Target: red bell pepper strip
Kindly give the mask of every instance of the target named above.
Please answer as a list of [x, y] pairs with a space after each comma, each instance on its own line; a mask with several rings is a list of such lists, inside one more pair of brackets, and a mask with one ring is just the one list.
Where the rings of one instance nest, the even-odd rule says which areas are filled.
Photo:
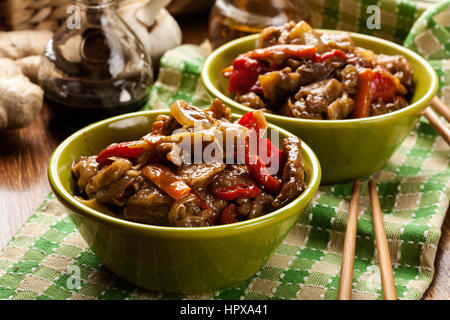
[[278, 157], [278, 159], [282, 160], [283, 151], [274, 146], [269, 139], [260, 137], [263, 136], [266, 129], [268, 125], [261, 111], [250, 111], [242, 116], [238, 123], [250, 129], [254, 129], [258, 134], [257, 147], [257, 151], [260, 156], [260, 148], [261, 144], [266, 144], [266, 155], [269, 159], [273, 155]]
[[133, 159], [137, 159], [141, 153], [143, 149], [146, 144], [146, 142], [142, 140], [138, 140], [140, 141], [135, 141], [118, 143], [114, 143], [109, 146], [105, 149], [100, 152], [96, 159], [96, 160], [100, 165], [104, 165], [110, 162], [109, 157], [121, 157]]
[[[281, 182], [276, 178], [270, 174], [267, 168], [268, 163], [264, 163], [262, 159], [257, 155], [250, 155], [250, 149], [247, 140], [245, 147], [245, 162], [253, 178], [268, 191], [273, 194], [277, 194], [281, 189]], [[256, 113], [262, 111], [250, 111], [242, 116], [238, 123], [250, 129], [254, 129], [258, 133], [257, 146], [257, 154], [261, 153], [260, 147], [261, 143], [266, 143], [266, 149], [268, 159], [274, 154], [279, 157], [279, 163], [281, 163], [282, 158], [282, 151], [275, 147], [270, 140], [261, 138], [265, 131], [268, 125], [263, 115], [261, 116]]]
[[392, 77], [395, 77], [385, 69], [379, 66], [373, 69], [372, 88], [372, 101], [376, 101], [380, 98], [385, 102], [389, 102], [393, 100], [397, 91], [397, 85]]
[[258, 183], [263, 186], [266, 190], [272, 194], [277, 194], [280, 192], [282, 185], [281, 181], [276, 178], [270, 174], [266, 166], [260, 158], [256, 155], [246, 155], [246, 165], [253, 179]]
[[268, 126], [268, 124], [264, 116], [264, 113], [260, 110], [256, 110], [258, 111], [251, 111], [246, 113], [238, 120], [238, 124], [250, 129], [254, 129], [257, 133], [259, 137], [263, 135]]
[[272, 46], [269, 47], [256, 49], [248, 52], [243, 55], [252, 59], [261, 60], [270, 60], [279, 54], [283, 54], [287, 59], [292, 58], [297, 59], [307, 57], [313, 58], [316, 54], [317, 50], [316, 46], [312, 45], [285, 44], [280, 44]]
[[173, 173], [170, 169], [163, 165], [157, 164], [151, 164], [143, 167], [142, 173], [154, 183], [161, 189], [174, 199], [177, 200], [190, 192], [191, 188], [178, 176]]
[[333, 57], [339, 57], [343, 59], [348, 59], [348, 58], [344, 52], [342, 50], [338, 49], [334, 49], [330, 51], [322, 54], [323, 55], [317, 54], [313, 57], [314, 62], [322, 62]]
[[357, 91], [354, 98], [355, 102], [355, 108], [352, 114], [352, 118], [361, 118], [369, 116], [371, 101], [372, 103], [372, 83], [373, 73], [372, 69], [363, 69], [365, 70], [359, 73], [359, 80], [358, 84]]
[[224, 200], [228, 200], [230, 201], [235, 199], [239, 197], [244, 198], [255, 198], [261, 194], [261, 190], [254, 184], [249, 185], [244, 183], [240, 183], [229, 187], [219, 188], [214, 189], [213, 191], [217, 198]]
[[260, 75], [272, 70], [275, 66], [268, 67], [258, 60], [268, 61], [274, 59], [278, 54], [282, 54], [287, 58], [298, 58], [296, 59], [307, 57], [314, 58], [316, 54], [317, 48], [311, 45], [301, 45], [285, 44], [283, 45], [277, 45], [265, 48], [261, 48], [253, 50], [239, 56], [233, 61], [233, 65], [222, 70], [222, 74], [229, 79], [228, 90], [230, 93], [243, 94], [253, 90], [257, 94], [260, 88], [256, 85], [259, 75]]
[[229, 67], [223, 70], [223, 74], [225, 77], [229, 77], [228, 91], [231, 93], [243, 94], [249, 92], [252, 87], [254, 87], [258, 79], [258, 76], [264, 73], [266, 69], [264, 65], [260, 62], [254, 59], [244, 56], [240, 56], [234, 60], [233, 63], [232, 69]]
[[[267, 168], [268, 167], [272, 165], [272, 159], [278, 159], [278, 172], [274, 173], [277, 174], [283, 166], [282, 162], [284, 158], [283, 154], [284, 152], [273, 145], [271, 141], [269, 139], [263, 138], [265, 139], [260, 139], [258, 143], [258, 155], [264, 158], [260, 159], [263, 160], [267, 160], [265, 159], [269, 160], [265, 162], [263, 161]], [[264, 152], [260, 149], [261, 144], [266, 144], [266, 155], [261, 154]]]
[[236, 205], [232, 204], [231, 204], [225, 208], [222, 212], [221, 216], [220, 217], [220, 224], [225, 225], [223, 224], [227, 224], [239, 222], [240, 221], [236, 218], [237, 214], [237, 209]]
[[258, 154], [260, 149], [261, 148], [259, 148], [261, 144], [266, 144], [267, 157], [270, 158], [273, 156], [277, 157], [278, 159], [282, 159], [283, 155], [283, 151], [274, 146], [270, 140], [265, 138], [261, 139], [260, 139], [258, 147]]

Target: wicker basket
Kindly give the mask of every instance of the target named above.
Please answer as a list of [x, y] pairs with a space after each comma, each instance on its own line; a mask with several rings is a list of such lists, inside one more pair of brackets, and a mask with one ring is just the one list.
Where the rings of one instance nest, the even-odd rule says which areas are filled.
[[[36, 29], [55, 30], [68, 16], [67, 7], [74, 2], [70, 0], [0, 0], [0, 30], [21, 30]], [[206, 9], [214, 2], [211, 0], [174, 0], [169, 4], [168, 11], [176, 15], [185, 12], [192, 11], [193, 7], [195, 10]], [[117, 0], [119, 6], [136, 0]], [[196, 3], [195, 7], [191, 3]], [[140, 1], [146, 0], [137, 0]]]

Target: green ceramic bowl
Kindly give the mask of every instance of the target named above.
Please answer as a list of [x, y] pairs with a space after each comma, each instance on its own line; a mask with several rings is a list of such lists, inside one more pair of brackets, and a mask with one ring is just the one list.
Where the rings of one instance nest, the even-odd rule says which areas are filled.
[[[159, 292], [178, 293], [201, 293], [227, 287], [251, 277], [264, 265], [272, 253], [281, 242], [310, 202], [320, 183], [321, 172], [320, 165], [313, 151], [305, 143], [302, 147], [306, 173], [307, 189], [296, 199], [283, 208], [269, 214], [250, 220], [229, 225], [195, 228], [162, 227], [135, 223], [116, 218], [91, 209], [77, 201], [74, 197], [75, 184], [71, 170], [72, 162], [81, 155], [94, 155], [111, 143], [137, 139], [149, 132], [158, 114], [169, 114], [169, 111], [145, 111], [115, 117], [90, 125], [67, 138], [55, 151], [50, 160], [48, 174], [51, 187], [58, 199], [68, 208], [72, 218], [84, 238], [104, 265], [121, 277], [141, 287]], [[280, 139], [293, 134], [270, 124], [271, 128], [278, 130]], [[235, 120], [240, 116], [233, 115]]]
[[[316, 152], [322, 167], [322, 183], [327, 184], [343, 182], [369, 175], [383, 166], [409, 133], [437, 91], [438, 85], [438, 79], [432, 67], [419, 55], [399, 45], [382, 39], [355, 33], [351, 33], [352, 38], [357, 46], [370, 49], [377, 53], [382, 53], [390, 55], [400, 54], [405, 56], [411, 64], [414, 70], [414, 78], [416, 86], [414, 95], [409, 106], [396, 112], [368, 118], [343, 120], [314, 120], [293, 118], [266, 113], [266, 117], [269, 122], [281, 127], [299, 136]], [[227, 93], [228, 80], [222, 76], [221, 70], [230, 65], [239, 54], [255, 49], [258, 33], [232, 41], [215, 50], [204, 63], [201, 75], [204, 86], [210, 95], [218, 98], [225, 102], [234, 112], [243, 113], [253, 110], [233, 100]], [[327, 32], [339, 32], [337, 31], [323, 30]]]

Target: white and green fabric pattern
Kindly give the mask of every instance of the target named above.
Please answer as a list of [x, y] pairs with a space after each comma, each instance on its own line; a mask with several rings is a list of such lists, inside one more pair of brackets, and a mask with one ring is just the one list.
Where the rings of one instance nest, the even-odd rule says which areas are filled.
[[[352, 185], [348, 183], [320, 188], [312, 203], [264, 267], [253, 277], [231, 288], [207, 294], [187, 297], [154, 293], [137, 288], [115, 276], [104, 267], [85, 243], [62, 205], [51, 194], [12, 239], [0, 254], [0, 299], [179, 299], [183, 298], [206, 299], [336, 299], [349, 201]], [[450, 190], [450, 148], [425, 119], [421, 119], [415, 128], [385, 166], [370, 177], [376, 181], [387, 234], [397, 292], [399, 299], [420, 299], [433, 279], [435, 258], [441, 227], [449, 204]], [[384, 17], [382, 26], [383, 36], [399, 42], [406, 38], [405, 45], [430, 58], [441, 79], [440, 95], [449, 104], [450, 69], [449, 64], [449, 30], [450, 0], [444, 1], [419, 16], [423, 10], [407, 1], [317, 0], [313, 13], [318, 27], [336, 28], [364, 32], [361, 20], [365, 5], [378, 4], [390, 14]], [[209, 100], [200, 83], [199, 74], [206, 52], [196, 46], [182, 46], [166, 53], [162, 59], [159, 77], [153, 88], [148, 108], [165, 108], [173, 101], [181, 98], [200, 106], [209, 105]], [[372, 222], [367, 178], [362, 180], [353, 288], [353, 299], [383, 299]], [[72, 288], [69, 280], [71, 266], [78, 266], [81, 271], [80, 287]], [[411, 33], [406, 36], [417, 18]], [[437, 44], [429, 46], [430, 41]]]

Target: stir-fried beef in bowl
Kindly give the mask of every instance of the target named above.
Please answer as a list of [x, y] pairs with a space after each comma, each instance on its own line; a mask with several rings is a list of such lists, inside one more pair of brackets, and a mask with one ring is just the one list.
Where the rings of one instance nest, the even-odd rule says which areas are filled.
[[305, 21], [297, 23], [291, 22], [279, 27], [268, 27], [261, 32], [256, 49], [240, 54], [231, 65], [223, 70], [223, 76], [229, 79], [228, 90], [237, 102], [249, 107], [290, 117], [310, 119], [333, 120], [374, 116], [395, 111], [407, 106], [408, 102], [414, 91], [414, 71], [407, 59], [402, 55], [393, 55], [377, 54], [370, 50], [355, 45], [350, 34], [325, 32], [313, 29]]
[[[232, 122], [231, 111], [217, 98], [209, 108], [202, 110], [182, 100], [175, 101], [171, 107], [171, 116], [159, 115], [153, 124], [151, 132], [138, 140], [111, 144], [97, 155], [79, 157], [74, 162], [72, 168], [77, 183], [80, 202], [118, 217], [135, 222], [164, 226], [185, 227], [200, 227], [233, 223], [258, 217], [280, 208], [297, 198], [304, 190], [305, 173], [302, 159], [301, 140], [294, 136], [283, 138], [281, 149], [264, 136], [269, 132], [267, 123], [262, 112], [250, 112], [244, 115], [236, 122]], [[205, 153], [209, 147], [212, 153]]]
[[[57, 197], [68, 209], [81, 234], [104, 265], [118, 275], [139, 286], [160, 292], [189, 293], [205, 292], [229, 286], [250, 277], [262, 267], [309, 204], [320, 183], [320, 165], [312, 150], [299, 139], [285, 130], [264, 122], [260, 112], [250, 113], [245, 117], [233, 114], [217, 100], [204, 112], [179, 100], [169, 111], [146, 111], [111, 118], [84, 128], [67, 139], [59, 146], [50, 160], [49, 171], [50, 184]], [[241, 164], [214, 161], [187, 164], [185, 154], [169, 143], [185, 141], [192, 143], [196, 137], [212, 137], [220, 128], [234, 132], [241, 136], [253, 131], [257, 132], [255, 152], [243, 139]], [[267, 150], [263, 154], [278, 154], [282, 159], [278, 171], [267, 158], [260, 157], [259, 148]], [[229, 162], [236, 161], [240, 151], [229, 153]], [[178, 120], [197, 123], [193, 126], [180, 124]], [[204, 141], [200, 146], [205, 151]]]
[[312, 147], [318, 156], [323, 170], [323, 183], [327, 184], [347, 181], [368, 175], [382, 167], [408, 134], [437, 90], [437, 77], [431, 66], [419, 55], [392, 42], [361, 34], [327, 30], [315, 30], [304, 22], [292, 23], [279, 27], [269, 27], [260, 34], [244, 37], [231, 42], [215, 50], [205, 61], [202, 72], [202, 82], [211, 96], [222, 100], [235, 111], [244, 112], [257, 109], [263, 111], [268, 121], [293, 132]]

